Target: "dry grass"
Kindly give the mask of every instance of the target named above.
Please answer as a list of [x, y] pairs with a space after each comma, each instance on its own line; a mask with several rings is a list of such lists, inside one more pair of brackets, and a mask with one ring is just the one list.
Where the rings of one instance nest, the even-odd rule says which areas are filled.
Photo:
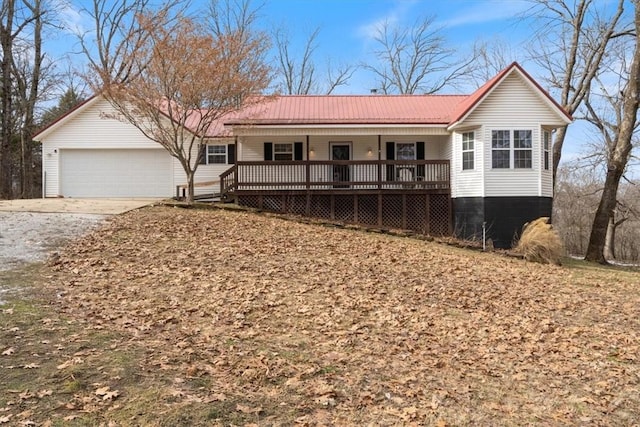
[[541, 217], [524, 225], [522, 234], [515, 248], [515, 252], [522, 254], [527, 261], [542, 263], [550, 263], [559, 265], [565, 254], [563, 245], [558, 233], [549, 222], [549, 217]]
[[410, 239], [306, 225], [248, 213], [152, 208], [121, 215], [102, 229], [68, 247], [52, 267], [42, 269], [40, 289], [52, 297], [49, 306], [38, 306], [30, 317], [20, 315], [17, 331], [11, 324], [19, 309], [2, 318], [0, 339], [16, 351], [0, 358], [0, 378], [13, 380], [0, 386], [0, 420], [8, 415], [15, 424], [27, 421], [57, 425], [291, 425], [634, 425], [640, 417], [639, 380], [640, 296], [638, 273], [593, 267], [585, 270], [527, 263], [521, 260]]

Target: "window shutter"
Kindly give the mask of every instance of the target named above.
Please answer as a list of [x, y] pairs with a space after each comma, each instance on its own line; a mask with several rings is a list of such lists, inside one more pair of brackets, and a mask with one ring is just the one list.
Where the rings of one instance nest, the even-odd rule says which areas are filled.
[[425, 158], [425, 143], [423, 142], [417, 142], [416, 145], [416, 159], [419, 160], [424, 160]]
[[200, 144], [198, 147], [198, 164], [206, 164], [207, 157], [206, 154], [207, 147], [206, 144]]
[[227, 149], [227, 160], [228, 164], [235, 164], [236, 160], [236, 144], [228, 144]]
[[[416, 142], [416, 159], [419, 160], [424, 160], [425, 158], [425, 142], [419, 142]], [[425, 165], [419, 165], [417, 166], [416, 175], [416, 179], [420, 179], [424, 180], [425, 176]]]
[[386, 145], [386, 159], [389, 160], [394, 160], [395, 158], [395, 143], [393, 142], [387, 142]]
[[294, 160], [298, 161], [303, 160], [303, 143], [301, 142], [295, 142], [294, 145]]
[[[395, 142], [386, 142], [386, 160], [395, 160]], [[394, 181], [395, 173], [395, 169], [394, 165], [386, 165], [386, 177], [387, 181]]]
[[269, 161], [273, 160], [273, 143], [271, 142], [265, 142], [264, 145], [264, 159], [265, 161]]

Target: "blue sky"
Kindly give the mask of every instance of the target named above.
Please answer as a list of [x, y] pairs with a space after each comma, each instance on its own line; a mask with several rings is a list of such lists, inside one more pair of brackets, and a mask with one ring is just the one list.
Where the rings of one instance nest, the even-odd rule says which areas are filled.
[[[392, 24], [410, 25], [418, 18], [434, 15], [438, 26], [442, 26], [449, 45], [462, 53], [471, 51], [476, 40], [492, 41], [496, 39], [507, 40], [514, 46], [527, 35], [527, 25], [519, 21], [518, 15], [531, 6], [526, 0], [450, 0], [446, 1], [432, 0], [264, 0], [264, 6], [260, 10], [262, 26], [267, 29], [278, 27], [286, 28], [292, 38], [292, 52], [297, 47], [301, 50], [306, 39], [314, 29], [319, 28], [315, 58], [320, 69], [328, 59], [333, 63], [359, 64], [372, 59], [373, 37], [377, 29], [385, 20]], [[66, 28], [50, 35], [48, 46], [54, 57], [77, 50], [77, 42], [72, 33], [87, 31], [92, 25], [89, 19], [80, 10], [90, 4], [85, 0], [51, 0], [60, 6], [62, 20]], [[372, 75], [360, 69], [348, 84], [337, 92], [351, 94], [368, 93], [375, 83]], [[207, 7], [209, 0], [192, 0], [193, 8]], [[70, 55], [70, 61], [80, 63], [83, 58], [79, 55]], [[252, 0], [257, 6], [262, 0]], [[516, 58], [522, 63], [525, 58]]]
[[[474, 41], [500, 39], [518, 42], [526, 36], [527, 25], [518, 19], [518, 15], [531, 6], [524, 0], [450, 0], [446, 1], [428, 0], [271, 0], [265, 5], [264, 14], [271, 25], [288, 27], [292, 34], [298, 34], [300, 44], [312, 29], [319, 28], [317, 59], [321, 61], [329, 57], [332, 62], [362, 63], [372, 58], [371, 51], [374, 47], [373, 38], [377, 29], [385, 20], [392, 24], [411, 25], [418, 18], [434, 15], [438, 26], [442, 27], [450, 46], [462, 53], [472, 51]], [[361, 69], [354, 76], [349, 86], [341, 88], [338, 92], [352, 94], [367, 93], [374, 87], [373, 76]]]
[[[385, 20], [393, 24], [409, 25], [421, 17], [435, 15], [437, 24], [441, 26], [450, 46], [462, 54], [472, 51], [474, 42], [481, 40], [491, 43], [498, 42], [509, 45], [514, 59], [518, 60], [536, 79], [540, 77], [538, 70], [526, 61], [522, 46], [531, 37], [532, 31], [528, 22], [521, 19], [520, 15], [532, 5], [524, 0], [293, 0], [264, 0], [264, 6], [261, 10], [262, 24], [267, 29], [279, 26], [287, 29], [292, 38], [292, 52], [302, 48], [306, 39], [315, 28], [320, 28], [315, 56], [318, 67], [324, 69], [324, 64], [328, 59], [333, 63], [359, 64], [372, 58], [373, 39], [376, 29]], [[60, 5], [62, 19], [67, 25], [66, 29], [51, 35], [47, 46], [54, 57], [78, 50], [76, 41], [71, 33], [91, 28], [91, 22], [79, 11], [89, 3], [82, 0], [52, 0]], [[372, 73], [360, 69], [353, 76], [348, 86], [342, 87], [334, 93], [353, 94], [366, 94], [376, 85]], [[580, 151], [580, 141], [586, 138], [585, 125], [575, 124], [570, 127], [564, 158], [577, 157]], [[81, 55], [68, 54], [68, 60], [73, 63], [81, 63]], [[201, 6], [206, 7], [208, 0], [192, 0], [194, 8]], [[460, 90], [448, 88], [442, 93], [460, 93]], [[475, 88], [467, 88], [464, 92], [469, 93]], [[59, 61], [64, 68], [65, 61]]]

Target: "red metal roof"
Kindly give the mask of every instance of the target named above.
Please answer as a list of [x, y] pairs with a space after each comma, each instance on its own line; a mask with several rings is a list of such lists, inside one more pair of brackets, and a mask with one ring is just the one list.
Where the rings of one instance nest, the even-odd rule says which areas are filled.
[[408, 124], [419, 125], [448, 124], [457, 106], [469, 96], [465, 95], [301, 95], [285, 95], [251, 107], [232, 117], [227, 117], [223, 122], [228, 125], [248, 124], [265, 125], [295, 125], [368, 124], [376, 125], [393, 124]]

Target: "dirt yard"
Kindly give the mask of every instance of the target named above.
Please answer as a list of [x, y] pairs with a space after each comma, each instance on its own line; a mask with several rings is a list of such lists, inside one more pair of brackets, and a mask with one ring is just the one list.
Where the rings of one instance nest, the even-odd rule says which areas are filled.
[[295, 223], [274, 217], [240, 212], [189, 210], [153, 207], [118, 216], [94, 232], [68, 246], [59, 257], [30, 275], [37, 278], [33, 293], [43, 301], [24, 308], [18, 300], [0, 308], [0, 424], [31, 421], [39, 425], [212, 425], [638, 425], [640, 414], [640, 273], [577, 264], [563, 267], [532, 264], [498, 255], [459, 249], [415, 239]]

